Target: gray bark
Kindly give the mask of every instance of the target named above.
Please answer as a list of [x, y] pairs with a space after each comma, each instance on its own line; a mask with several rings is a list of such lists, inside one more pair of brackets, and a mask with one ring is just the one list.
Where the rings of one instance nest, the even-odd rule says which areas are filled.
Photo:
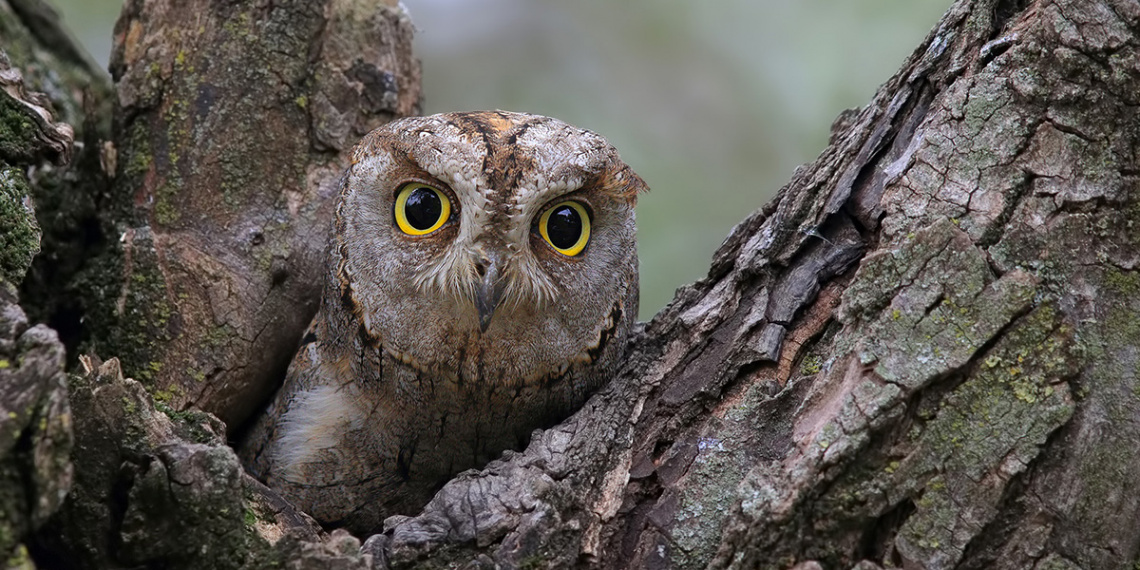
[[[0, 0], [0, 46], [10, 60], [12, 68], [20, 73], [28, 93], [39, 93], [41, 113], [46, 112], [72, 133], [67, 144], [47, 155], [7, 160], [12, 178], [28, 180], [30, 203], [34, 202], [42, 240], [26, 277], [9, 281], [20, 286], [23, 304], [32, 322], [45, 322], [58, 331], [65, 345], [74, 348], [79, 330], [79, 323], [86, 300], [77, 290], [74, 277], [84, 261], [100, 248], [98, 215], [105, 200], [108, 180], [103, 164], [108, 157], [113, 89], [109, 79], [70, 37], [53, 11], [39, 0]], [[27, 248], [18, 246], [8, 251], [22, 251]], [[4, 245], [13, 245], [10, 238]]]
[[[35, 561], [89, 567], [433, 567], [858, 568], [1123, 568], [1140, 559], [1140, 500], [1130, 491], [1140, 471], [1140, 385], [1136, 368], [1140, 345], [1140, 248], [1140, 2], [1124, 0], [960, 0], [867, 106], [836, 121], [830, 145], [816, 161], [799, 169], [777, 198], [738, 225], [715, 255], [707, 278], [679, 292], [676, 299], [636, 335], [621, 373], [565, 423], [534, 435], [529, 447], [451, 481], [418, 516], [389, 518], [384, 533], [361, 542], [340, 532], [327, 536], [271, 492], [242, 476], [215, 420], [205, 413], [180, 412], [159, 382], [157, 404], [143, 385], [117, 375], [117, 361], [95, 362], [71, 386], [76, 445], [74, 487], [61, 509], [43, 527], [26, 527]], [[158, 106], [141, 72], [120, 75], [119, 100], [150, 101], [136, 127], [149, 142], [181, 137], [177, 100]], [[181, 159], [142, 161], [131, 189], [161, 187], [147, 176], [179, 176], [186, 189], [196, 185]], [[127, 64], [133, 21], [144, 38], [153, 12], [137, 5], [120, 26], [120, 56]], [[165, 55], [164, 81], [178, 76], [179, 52], [155, 36], [140, 53]], [[197, 363], [198, 355], [166, 349], [141, 354], [164, 362]], [[310, 146], [342, 140], [316, 120], [306, 132]], [[240, 217], [274, 206], [253, 199], [226, 213]], [[156, 208], [134, 213], [168, 230], [185, 221], [157, 219]], [[116, 147], [142, 148], [120, 128]], [[246, 252], [227, 237], [214, 245]]]
[[31, 533], [40, 530], [62, 503], [73, 484], [73, 469], [69, 456], [73, 445], [66, 378], [63, 371], [64, 350], [54, 331], [43, 325], [29, 326], [24, 314], [16, 304], [10, 286], [4, 285], [0, 290], [0, 442], [0, 536], [0, 552], [9, 567], [19, 567], [27, 564], [29, 557], [26, 541]]
[[[66, 378], [63, 371], [64, 349], [53, 330], [43, 325], [30, 326], [27, 317], [16, 303], [16, 284], [22, 281], [40, 247], [41, 228], [32, 211], [32, 189], [40, 182], [55, 179], [51, 172], [71, 156], [73, 129], [56, 119], [50, 97], [41, 92], [47, 71], [26, 65], [30, 62], [55, 61], [51, 51], [34, 54], [15, 50], [11, 58], [0, 50], [0, 443], [0, 553], [7, 567], [25, 567], [31, 565], [27, 543], [31, 534], [41, 529], [60, 506], [73, 484], [73, 468], [69, 457], [73, 444]], [[9, 5], [0, 3], [0, 30], [10, 37], [27, 30], [17, 25]], [[63, 64], [54, 79], [56, 85], [67, 83], [70, 66]], [[28, 166], [37, 166], [50, 173], [28, 176]], [[20, 68], [32, 68], [26, 77]]]

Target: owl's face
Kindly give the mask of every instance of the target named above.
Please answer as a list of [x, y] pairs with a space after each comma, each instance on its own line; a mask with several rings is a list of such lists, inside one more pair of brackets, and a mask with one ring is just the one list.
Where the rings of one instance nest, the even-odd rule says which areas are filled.
[[503, 112], [476, 112], [411, 118], [393, 122], [367, 136], [356, 149], [338, 207], [339, 239], [337, 244], [338, 276], [357, 300], [362, 324], [390, 354], [418, 369], [447, 377], [465, 368], [492, 364], [501, 370], [479, 370], [479, 377], [492, 374], [507, 381], [530, 383], [563, 372], [570, 363], [587, 362], [623, 314], [636, 314], [637, 269], [633, 207], [644, 184], [602, 137], [547, 117]]

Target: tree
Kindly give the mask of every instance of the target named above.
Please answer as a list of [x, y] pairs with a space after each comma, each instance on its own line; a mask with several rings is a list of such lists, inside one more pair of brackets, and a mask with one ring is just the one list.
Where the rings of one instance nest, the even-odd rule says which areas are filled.
[[[336, 559], [346, 567], [465, 564], [512, 567], [697, 567], [1120, 568], [1140, 558], [1139, 501], [1129, 491], [1140, 470], [1137, 439], [1140, 386], [1136, 375], [1140, 279], [1134, 242], [1140, 237], [1140, 3], [1124, 0], [960, 0], [867, 106], [837, 119], [829, 146], [814, 163], [800, 168], [775, 200], [740, 222], [716, 253], [707, 277], [682, 291], [636, 338], [621, 374], [562, 425], [536, 434], [528, 448], [450, 482], [419, 516], [388, 520], [386, 532], [359, 544], [342, 533], [323, 538], [299, 515], [242, 476], [210, 415], [182, 410], [182, 394], [163, 395], [162, 371], [198, 362], [178, 341], [147, 333], [163, 350], [144, 347], [127, 370], [150, 384], [121, 379], [114, 362], [86, 361], [87, 376], [72, 375], [75, 484], [63, 506], [35, 533], [41, 517], [16, 530], [42, 564], [54, 553], [84, 553], [91, 567], [139, 565], [255, 567], [288, 560], [298, 566]], [[171, 29], [211, 42], [241, 37], [250, 24], [311, 46], [329, 26], [286, 26], [272, 15], [298, 6], [212, 6], [182, 13], [155, 3], [128, 4], [117, 31], [119, 115], [113, 140], [128, 165], [150, 148], [178, 149], [165, 164], [153, 157], [115, 181], [111, 195], [149, 184], [150, 171], [180, 172], [169, 198], [195, 205], [191, 170], [180, 170], [204, 132], [197, 125], [234, 99], [209, 96], [210, 105], [184, 103], [178, 66], [198, 66], [173, 47]], [[180, 207], [173, 220], [138, 202], [152, 227], [214, 234]], [[311, 149], [337, 125], [306, 94]], [[25, 437], [3, 460], [26, 469], [40, 439]], [[236, 26], [215, 37], [176, 23], [189, 16]], [[167, 319], [186, 310], [168, 272], [156, 291], [174, 301]], [[345, 72], [365, 103], [378, 74]], [[272, 205], [252, 200], [235, 203], [230, 214], [246, 216]], [[229, 248], [244, 251], [232, 242], [204, 252], [201, 268]], [[172, 67], [148, 80], [149, 56]], [[159, 364], [152, 379], [139, 374], [148, 358]], [[273, 284], [273, 258], [257, 270]], [[106, 311], [114, 295], [103, 295], [91, 309]], [[111, 513], [110, 524], [94, 524], [98, 509]], [[314, 20], [340, 14], [332, 2]], [[284, 85], [323, 85], [316, 76]], [[123, 109], [140, 100], [153, 112]], [[286, 59], [295, 51], [261, 48]], [[139, 349], [130, 336], [118, 351]], [[272, 545], [272, 529], [289, 534]], [[289, 268], [284, 282], [306, 270]]]

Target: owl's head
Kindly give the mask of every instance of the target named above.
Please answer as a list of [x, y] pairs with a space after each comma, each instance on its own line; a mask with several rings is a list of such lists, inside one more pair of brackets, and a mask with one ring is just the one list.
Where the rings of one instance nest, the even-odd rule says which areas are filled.
[[637, 278], [634, 205], [645, 185], [602, 137], [551, 118], [497, 111], [446, 114], [397, 120], [367, 135], [357, 147], [343, 186], [337, 214], [338, 237], [333, 254], [337, 282], [364, 326], [397, 358], [431, 371], [461, 365], [464, 351], [516, 351], [503, 372], [529, 375], [527, 367], [546, 367], [585, 358], [617, 323], [637, 313]]

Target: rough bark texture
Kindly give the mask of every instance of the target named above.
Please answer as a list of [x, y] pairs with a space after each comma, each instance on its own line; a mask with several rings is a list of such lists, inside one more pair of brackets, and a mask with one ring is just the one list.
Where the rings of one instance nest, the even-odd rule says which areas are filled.
[[6, 181], [27, 179], [43, 241], [24, 279], [10, 279], [13, 284], [20, 284], [23, 304], [32, 322], [45, 322], [58, 331], [65, 345], [75, 348], [84, 299], [70, 282], [82, 265], [102, 244], [98, 216], [107, 197], [107, 177], [101, 165], [104, 155], [104, 141], [110, 141], [111, 107], [114, 92], [108, 76], [96, 66], [62, 27], [58, 17], [48, 6], [37, 0], [2, 0], [0, 4], [0, 39], [13, 69], [20, 70], [28, 93], [38, 93], [42, 101], [38, 106], [51, 112], [55, 119], [74, 132], [74, 144], [69, 143], [36, 160], [17, 161], [20, 168], [7, 170]]
[[65, 504], [36, 536], [31, 555], [38, 564], [53, 568], [183, 568], [246, 569], [283, 567], [322, 568], [339, 564], [346, 568], [369, 568], [370, 557], [359, 553], [360, 541], [336, 533], [327, 537], [314, 522], [244, 473], [234, 451], [225, 443], [224, 426], [215, 416], [197, 411], [178, 412], [152, 398], [141, 383], [123, 377], [118, 359], [101, 363], [83, 356], [81, 373], [71, 375], [70, 382], [75, 438], [75, 482]]
[[[329, 192], [342, 166], [340, 153], [364, 132], [396, 114], [407, 114], [418, 102], [418, 66], [410, 57], [410, 24], [401, 10], [385, 4], [198, 6], [127, 5], [119, 40], [117, 126], [112, 133], [112, 84], [71, 41], [51, 10], [36, 0], [0, 1], [0, 191], [0, 436], [0, 558], [6, 567], [116, 568], [145, 566], [171, 568], [367, 568], [373, 565], [357, 539], [340, 533], [329, 535], [262, 485], [244, 475], [224, 436], [224, 425], [210, 414], [171, 407], [190, 404], [186, 381], [202, 382], [193, 370], [156, 385], [164, 359], [184, 358], [192, 339], [202, 339], [204, 321], [187, 318], [203, 311], [201, 290], [189, 289], [184, 244], [201, 244], [197, 261], [222, 267], [210, 275], [196, 274], [204, 286], [232, 286], [239, 295], [271, 306], [229, 306], [225, 294], [209, 300], [221, 316], [271, 330], [258, 336], [241, 327], [208, 330], [212, 354], [196, 363], [231, 366], [245, 376], [225, 376], [193, 402], [238, 420], [257, 405], [308, 320], [306, 304], [317, 295], [318, 280], [295, 279], [291, 271], [315, 273], [329, 216]], [[68, 383], [63, 374], [64, 347], [48, 327], [31, 327], [15, 302], [13, 283], [22, 282], [25, 305], [65, 333], [67, 344], [145, 355], [147, 368], [134, 370], [152, 389], [122, 376], [117, 358], [102, 364], [87, 357]], [[259, 218], [268, 235], [252, 243], [276, 248], [253, 263], [249, 245], [235, 246], [218, 228]], [[271, 178], [243, 182], [241, 200], [230, 202], [217, 175], [220, 152], [230, 161], [227, 175]], [[187, 219], [152, 221], [158, 182]], [[178, 100], [195, 102], [193, 116], [178, 111]]]
[[0, 558], [8, 568], [32, 568], [27, 543], [63, 502], [74, 481], [71, 459], [72, 437], [67, 385], [63, 370], [65, 352], [54, 331], [44, 325], [30, 326], [26, 315], [16, 303], [16, 285], [22, 281], [40, 247], [41, 229], [32, 207], [33, 195], [43, 183], [59, 179], [72, 152], [73, 129], [54, 114], [58, 104], [70, 102], [69, 81], [82, 72], [82, 65], [58, 60], [55, 56], [67, 46], [61, 42], [58, 51], [43, 49], [33, 50], [32, 31], [44, 33], [53, 29], [50, 21], [31, 26], [19, 18], [8, 3], [0, 2], [0, 35], [16, 39], [0, 47], [0, 443]]
[[72, 486], [73, 471], [70, 459], [72, 436], [67, 384], [63, 370], [64, 350], [54, 331], [43, 325], [29, 326], [24, 314], [16, 304], [10, 285], [3, 285], [0, 289], [0, 443], [0, 554], [7, 567], [28, 567], [30, 563], [26, 540], [32, 532], [38, 530], [59, 507]]
[[[80, 567], [364, 568], [395, 567], [881, 568], [1125, 568], [1140, 560], [1140, 499], [1131, 490], [1140, 472], [1140, 325], [1140, 2], [1133, 0], [960, 0], [869, 105], [838, 120], [828, 149], [794, 175], [777, 199], [741, 222], [715, 255], [707, 278], [685, 289], [634, 339], [621, 374], [565, 423], [535, 435], [528, 449], [457, 477], [417, 517], [395, 517], [364, 543], [342, 533], [324, 534], [274, 494], [242, 474], [216, 419], [176, 408], [191, 402], [240, 418], [234, 395], [261, 393], [250, 369], [269, 377], [288, 352], [277, 343], [300, 316], [267, 312], [284, 298], [305, 307], [302, 260], [317, 258], [317, 249], [297, 243], [314, 231], [340, 150], [369, 120], [341, 105], [342, 95], [364, 106], [389, 100], [382, 74], [343, 67], [323, 76], [312, 54], [359, 52], [356, 34], [320, 49], [338, 14], [400, 14], [273, 5], [202, 6], [203, 27], [174, 27], [179, 10], [162, 4], [128, 4], [118, 31], [117, 176], [105, 223], [122, 228], [122, 246], [94, 265], [110, 285], [90, 306], [112, 316], [96, 326], [110, 353], [121, 350], [144, 383], [123, 379], [116, 362], [85, 361], [85, 373], [72, 376], [70, 403], [75, 424], [74, 485], [60, 510], [37, 530], [67, 481], [65, 424], [28, 419], [59, 417], [59, 349], [45, 329], [3, 325], [0, 358], [29, 346], [16, 393], [0, 383], [0, 402], [39, 402], [37, 409], [0, 417], [0, 435], [19, 430], [16, 446], [0, 450], [0, 477], [18, 477], [25, 500], [0, 497], [0, 542], [19, 564], [22, 540], [40, 565]], [[253, 55], [231, 63], [224, 45], [249, 48]], [[209, 329], [225, 333], [209, 352]], [[56, 457], [43, 472], [32, 457]], [[11, 342], [35, 331], [40, 343]]]
[[85, 348], [120, 358], [126, 374], [142, 381], [159, 400], [178, 410], [193, 407], [219, 415], [233, 431], [271, 393], [315, 310], [337, 181], [347, 162], [347, 152], [360, 136], [390, 119], [416, 112], [420, 98], [418, 64], [411, 56], [412, 24], [393, 0], [217, 3], [129, 0], [116, 27], [111, 67], [117, 90], [114, 139], [116, 162], [113, 185], [101, 219], [109, 248], [85, 268], [80, 278], [87, 305]]

